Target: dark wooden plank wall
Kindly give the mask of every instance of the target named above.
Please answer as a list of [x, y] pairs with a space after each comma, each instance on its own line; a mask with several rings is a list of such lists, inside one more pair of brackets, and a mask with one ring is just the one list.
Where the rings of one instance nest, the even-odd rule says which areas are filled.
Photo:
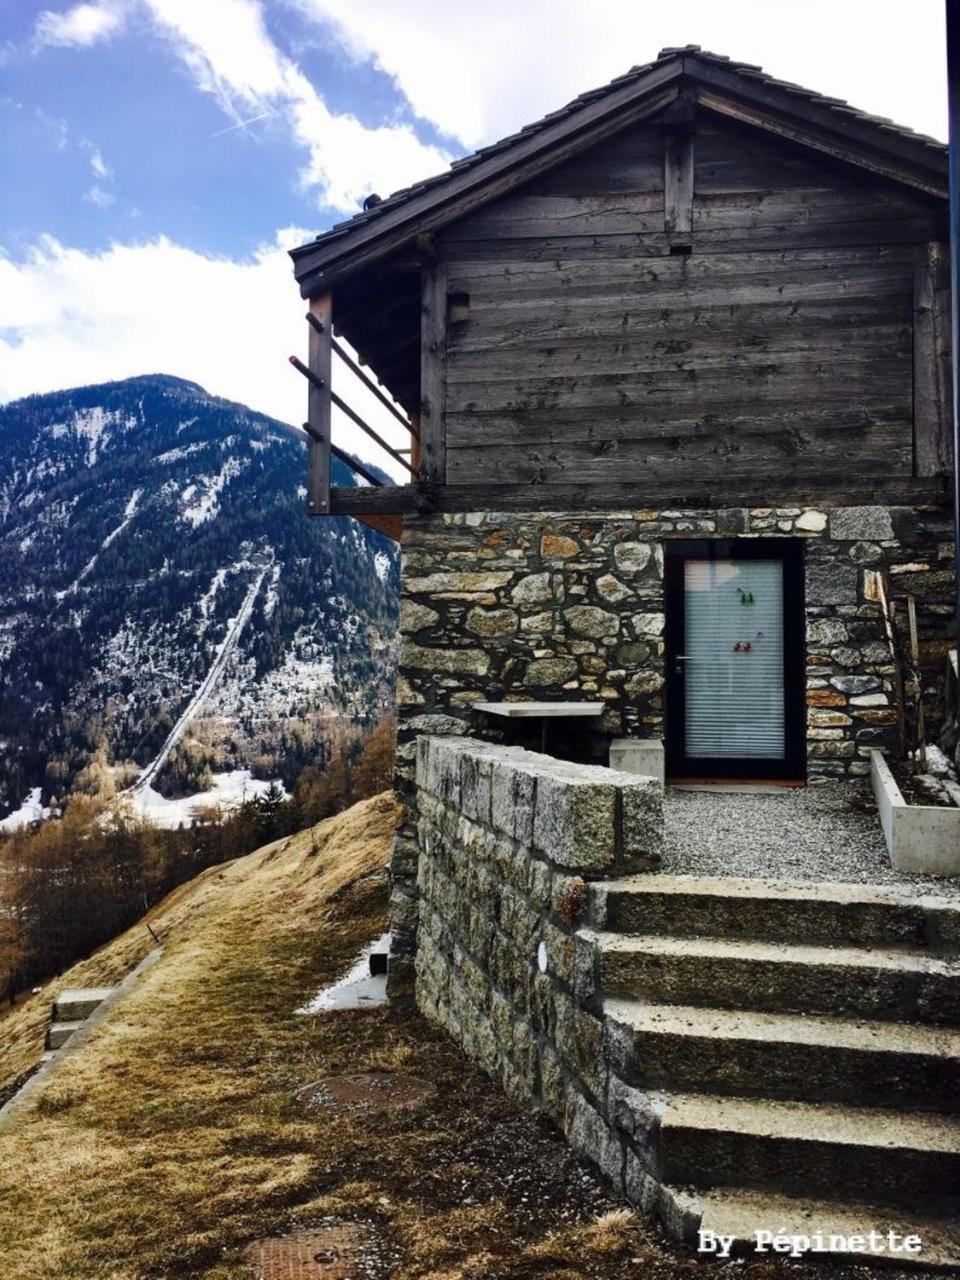
[[838, 472], [895, 483], [914, 474], [914, 317], [918, 248], [942, 236], [942, 210], [931, 200], [702, 112], [696, 124], [691, 254], [673, 257], [664, 223], [664, 133], [659, 121], [638, 126], [447, 229], [439, 240], [451, 290], [470, 294], [469, 320], [447, 327], [446, 476], [448, 484], [596, 484], [636, 480], [638, 501], [653, 498], [652, 486], [797, 477], [808, 492], [819, 476], [835, 488]]

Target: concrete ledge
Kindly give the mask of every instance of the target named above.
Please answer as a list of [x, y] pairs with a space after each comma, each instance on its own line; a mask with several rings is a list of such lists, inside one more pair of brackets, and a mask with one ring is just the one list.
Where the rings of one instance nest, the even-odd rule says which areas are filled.
[[63, 1046], [52, 1053], [0, 1110], [0, 1133], [8, 1131], [64, 1060], [86, 1044], [97, 1029], [107, 1018], [116, 1003], [124, 997], [141, 975], [163, 955], [163, 947], [156, 947], [148, 953], [69, 1038]]
[[870, 752], [872, 786], [886, 843], [892, 864], [897, 869], [905, 872], [935, 876], [960, 876], [960, 809], [923, 805], [910, 805], [905, 801], [881, 751], [875, 749]]

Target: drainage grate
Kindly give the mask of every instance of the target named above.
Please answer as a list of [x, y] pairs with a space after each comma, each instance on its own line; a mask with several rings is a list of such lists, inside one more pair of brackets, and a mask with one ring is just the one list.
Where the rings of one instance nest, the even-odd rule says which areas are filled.
[[327, 1226], [294, 1231], [284, 1236], [255, 1241], [244, 1249], [244, 1259], [251, 1268], [254, 1280], [361, 1280], [371, 1274], [367, 1261], [372, 1239], [371, 1230], [362, 1224], [343, 1222]]
[[376, 1112], [414, 1110], [431, 1102], [436, 1096], [436, 1086], [425, 1080], [404, 1074], [383, 1072], [367, 1072], [356, 1074], [328, 1077], [300, 1090], [298, 1096], [308, 1110], [335, 1108], [366, 1110]]

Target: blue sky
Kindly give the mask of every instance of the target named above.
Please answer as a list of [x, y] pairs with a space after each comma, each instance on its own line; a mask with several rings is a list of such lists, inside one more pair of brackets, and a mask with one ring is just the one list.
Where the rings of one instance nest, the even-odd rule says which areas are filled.
[[669, 6], [644, 0], [484, 0], [187, 0], [91, 0], [83, 3], [0, 0], [0, 401], [39, 390], [153, 371], [173, 373], [291, 421], [302, 417], [302, 391], [284, 357], [303, 346], [303, 319], [284, 249], [352, 213], [371, 189], [383, 194], [444, 167], [455, 157], [513, 130], [670, 45], [695, 42], [942, 137], [946, 128], [941, 0], [751, 0], [676, 0]]
[[[0, 114], [0, 170], [12, 176], [0, 212], [0, 243], [14, 252], [30, 244], [40, 229], [80, 249], [94, 250], [117, 240], [164, 235], [205, 253], [249, 253], [283, 225], [322, 226], [356, 207], [357, 200], [334, 193], [331, 206], [322, 185], [305, 186], [299, 181], [305, 149], [292, 132], [282, 102], [239, 92], [226, 82], [219, 91], [207, 86], [187, 61], [185, 45], [145, 7], [106, 8], [106, 12], [126, 13], [114, 33], [86, 45], [51, 26], [50, 15], [68, 16], [71, 6], [55, 9], [23, 1], [0, 10], [0, 40], [7, 43]], [[371, 64], [348, 57], [323, 23], [308, 22], [295, 7], [276, 5], [264, 10], [264, 36], [285, 56], [295, 51], [297, 64], [334, 116], [352, 116], [369, 131], [386, 122], [407, 125], [425, 142], [456, 150], [457, 144], [426, 121], [418, 121], [392, 78]]]

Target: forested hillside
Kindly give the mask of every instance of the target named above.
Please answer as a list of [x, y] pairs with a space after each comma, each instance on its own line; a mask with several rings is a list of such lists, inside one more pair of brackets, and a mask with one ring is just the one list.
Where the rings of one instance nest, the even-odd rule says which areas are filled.
[[[173, 377], [148, 376], [28, 398], [0, 409], [0, 815], [16, 807], [32, 788], [42, 786], [44, 802], [61, 799], [77, 787], [93, 792], [134, 777], [156, 754], [213, 665], [222, 659], [208, 698], [173, 752], [156, 786], [189, 791], [206, 771], [242, 767], [292, 783], [306, 764], [323, 763], [326, 742], [345, 721], [362, 728], [375, 724], [390, 701], [397, 581], [394, 544], [347, 519], [310, 520], [304, 509], [305, 447], [291, 428]], [[337, 463], [336, 484], [352, 483], [348, 471]]]

